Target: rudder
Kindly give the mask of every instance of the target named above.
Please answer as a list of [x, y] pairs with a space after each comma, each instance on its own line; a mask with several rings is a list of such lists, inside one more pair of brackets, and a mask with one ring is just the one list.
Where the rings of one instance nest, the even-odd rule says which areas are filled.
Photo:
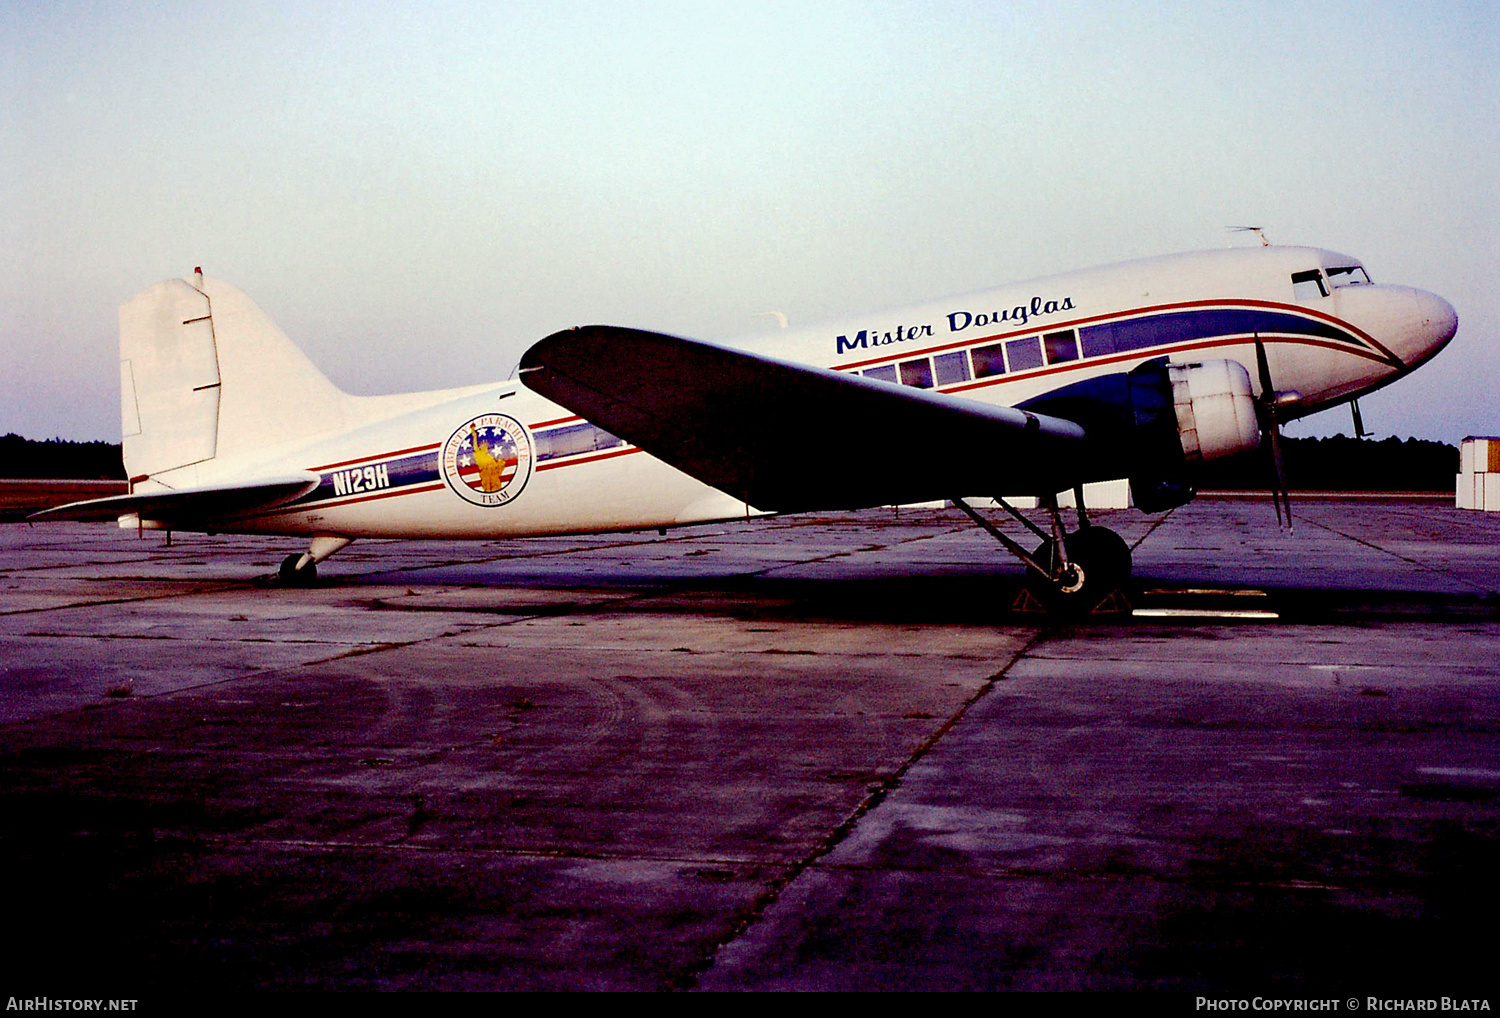
[[245, 294], [230, 285], [198, 276], [196, 284], [174, 279], [151, 287], [123, 305], [120, 314], [121, 384], [123, 449], [127, 472], [135, 480], [217, 460], [237, 459], [346, 425], [351, 398], [335, 387]]
[[120, 310], [121, 406], [123, 455], [127, 472], [134, 479], [214, 458], [217, 448], [220, 378], [207, 296], [180, 279], [155, 285], [124, 304]]

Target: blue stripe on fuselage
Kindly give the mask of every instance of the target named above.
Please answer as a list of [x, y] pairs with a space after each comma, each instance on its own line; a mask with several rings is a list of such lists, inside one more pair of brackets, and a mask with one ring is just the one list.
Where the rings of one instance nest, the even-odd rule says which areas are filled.
[[438, 457], [433, 451], [419, 454], [386, 461], [378, 461], [351, 467], [323, 471], [317, 488], [290, 504], [297, 505], [398, 488], [439, 480]]
[[1157, 346], [1228, 336], [1262, 334], [1310, 336], [1368, 349], [1368, 345], [1352, 334], [1329, 323], [1285, 312], [1243, 308], [1226, 308], [1173, 312], [1106, 322], [1078, 328], [1082, 357], [1090, 357], [1146, 349]]
[[[438, 455], [432, 451], [390, 460], [374, 460], [354, 466], [322, 471], [319, 486], [290, 505], [296, 506], [433, 482], [440, 478]], [[586, 422], [535, 432], [537, 462], [623, 446], [624, 441]]]

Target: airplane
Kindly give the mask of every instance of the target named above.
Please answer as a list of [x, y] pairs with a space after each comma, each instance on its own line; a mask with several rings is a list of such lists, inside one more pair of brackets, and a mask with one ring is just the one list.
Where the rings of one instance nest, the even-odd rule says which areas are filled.
[[[337, 389], [243, 292], [201, 274], [156, 284], [125, 303], [120, 312], [121, 416], [129, 494], [53, 507], [33, 519], [116, 519], [122, 528], [308, 536], [307, 551], [286, 556], [278, 575], [288, 587], [315, 582], [318, 564], [357, 538], [497, 538], [674, 527], [777, 513], [841, 510], [942, 500], [958, 507], [1026, 565], [1029, 589], [1048, 607], [1090, 605], [1127, 582], [1132, 553], [1119, 535], [1088, 520], [1083, 484], [1128, 477], [1135, 507], [1157, 513], [1188, 502], [1201, 464], [1270, 444], [1278, 519], [1285, 499], [1278, 438], [1280, 424], [1378, 390], [1421, 366], [1452, 340], [1456, 311], [1435, 293], [1372, 281], [1359, 259], [1316, 247], [1266, 246], [1170, 255], [1063, 274], [823, 324], [714, 344], [631, 328], [591, 325], [556, 332], [525, 350], [514, 379], [440, 391], [361, 397]], [[1042, 540], [1028, 551], [967, 502], [989, 497]], [[1018, 497], [1039, 497], [1052, 526], [1040, 527], [1011, 504]], [[1074, 491], [1078, 523], [1068, 531], [1056, 495]]]

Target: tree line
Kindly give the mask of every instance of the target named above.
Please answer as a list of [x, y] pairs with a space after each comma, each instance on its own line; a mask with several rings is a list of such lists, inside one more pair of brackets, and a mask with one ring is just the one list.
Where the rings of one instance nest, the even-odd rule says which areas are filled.
[[[1413, 438], [1357, 439], [1343, 435], [1326, 438], [1281, 438], [1283, 461], [1288, 487], [1292, 490], [1375, 491], [1453, 491], [1459, 466], [1458, 447], [1446, 443]], [[1260, 449], [1206, 465], [1195, 485], [1201, 490], [1225, 489], [1236, 490], [1269, 489], [1274, 475], [1268, 444], [1264, 443]]]
[[120, 444], [102, 441], [76, 442], [57, 438], [41, 441], [30, 440], [11, 432], [0, 439], [0, 478], [22, 479], [97, 480], [126, 480]]

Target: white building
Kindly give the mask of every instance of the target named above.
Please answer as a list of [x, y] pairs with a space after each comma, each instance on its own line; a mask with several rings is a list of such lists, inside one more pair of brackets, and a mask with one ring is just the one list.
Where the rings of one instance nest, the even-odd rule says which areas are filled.
[[1460, 444], [1460, 470], [1456, 480], [1456, 507], [1466, 509], [1500, 511], [1500, 437], [1466, 437]]

